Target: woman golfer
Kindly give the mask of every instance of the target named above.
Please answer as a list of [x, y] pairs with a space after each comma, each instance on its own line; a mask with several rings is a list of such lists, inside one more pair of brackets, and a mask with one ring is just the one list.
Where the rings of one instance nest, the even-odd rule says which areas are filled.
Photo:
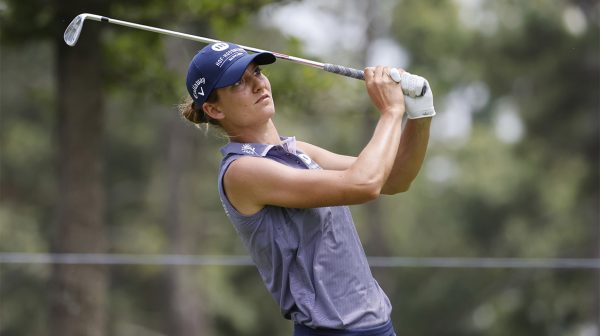
[[[206, 46], [192, 59], [187, 76], [187, 88], [192, 99], [182, 106], [182, 114], [193, 123], [211, 123], [225, 131], [231, 141], [221, 149], [223, 158], [218, 179], [219, 193], [226, 213], [249, 252], [268, 290], [279, 305], [284, 317], [294, 322], [294, 335], [348, 335], [395, 336], [390, 318], [391, 302], [373, 277], [347, 205], [366, 203], [382, 194], [393, 194], [406, 191], [420, 169], [427, 147], [431, 116], [435, 114], [431, 89], [425, 97], [415, 98], [404, 97], [401, 86], [390, 78], [387, 67], [365, 68], [366, 89], [380, 116], [371, 139], [357, 157], [339, 155], [292, 137], [281, 137], [272, 120], [275, 110], [270, 81], [261, 72], [260, 65], [274, 63], [275, 57], [269, 53], [249, 54], [237, 45], [221, 42]], [[400, 127], [406, 110], [410, 118], [404, 130]]]

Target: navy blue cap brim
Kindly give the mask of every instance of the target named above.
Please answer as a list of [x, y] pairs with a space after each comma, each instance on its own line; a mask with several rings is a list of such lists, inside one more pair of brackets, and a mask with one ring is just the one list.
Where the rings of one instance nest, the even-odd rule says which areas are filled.
[[267, 52], [262, 52], [264, 53], [248, 54], [243, 56], [237, 60], [232, 64], [229, 67], [221, 77], [215, 84], [214, 89], [226, 87], [234, 84], [240, 80], [245, 71], [249, 64], [253, 62], [258, 65], [262, 65], [271, 64], [276, 61], [276, 57], [272, 54]]

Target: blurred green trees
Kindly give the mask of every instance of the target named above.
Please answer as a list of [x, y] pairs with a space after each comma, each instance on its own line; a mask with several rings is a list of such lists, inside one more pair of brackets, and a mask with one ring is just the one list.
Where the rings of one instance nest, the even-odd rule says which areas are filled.
[[[178, 116], [176, 106], [186, 94], [183, 81], [189, 60], [202, 45], [95, 22], [86, 23], [81, 39], [92, 45], [63, 46], [62, 31], [76, 14], [102, 8], [100, 14], [306, 57], [356, 67], [366, 66], [376, 38], [394, 40], [407, 55], [406, 69], [427, 77], [434, 88], [437, 112], [428, 156], [422, 171], [409, 192], [352, 208], [367, 253], [419, 257], [548, 257], [597, 258], [600, 244], [599, 217], [600, 7], [593, 1], [484, 2], [468, 1], [337, 2], [308, 4], [322, 15], [355, 23], [356, 30], [342, 36], [354, 45], [338, 44], [334, 53], [313, 55], [304, 40], [286, 35], [272, 23], [281, 6], [297, 6], [296, 2], [204, 1], [58, 2], [5, 0], [0, 5], [0, 252], [97, 252], [84, 243], [103, 238], [82, 229], [81, 239], [71, 250], [60, 244], [68, 224], [60, 218], [65, 199], [64, 179], [77, 177], [59, 173], [66, 161], [81, 162], [79, 157], [60, 156], [65, 128], [59, 88], [66, 75], [57, 68], [66, 57], [77, 60], [83, 48], [97, 48], [100, 89], [93, 89], [93, 80], [79, 80], [77, 91], [103, 100], [103, 104], [80, 103], [78, 125], [78, 142], [95, 141], [97, 150], [92, 158], [103, 168], [97, 184], [84, 190], [103, 193], [101, 211], [86, 214], [100, 220], [106, 253], [240, 255], [246, 254], [223, 212], [217, 195], [216, 176], [224, 137], [212, 130], [200, 131]], [[597, 270], [531, 269], [374, 268], [374, 273], [394, 304], [393, 319], [399, 335], [598, 335], [599, 276]], [[117, 265], [105, 267], [106, 287], [99, 309], [105, 313], [103, 335], [289, 335], [292, 324], [283, 320], [253, 267]], [[265, 69], [273, 85], [279, 131], [345, 154], [358, 154], [374, 114], [361, 83], [281, 61]], [[57, 270], [48, 264], [0, 264], [0, 335], [50, 335], [55, 317], [52, 301], [58, 299], [50, 281]], [[71, 268], [76, 275], [82, 265]], [[92, 108], [102, 108], [91, 117]]]

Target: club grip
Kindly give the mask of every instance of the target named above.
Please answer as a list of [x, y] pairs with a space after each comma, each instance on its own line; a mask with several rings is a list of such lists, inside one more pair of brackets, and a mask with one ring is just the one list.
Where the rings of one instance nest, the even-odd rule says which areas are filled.
[[330, 64], [324, 64], [324, 70], [333, 73], [353, 78], [357, 79], [364, 80], [364, 72], [361, 70], [359, 70], [351, 68], [338, 65]]
[[[333, 64], [324, 64], [323, 70], [333, 73], [357, 79], [364, 80], [364, 71], [342, 66]], [[410, 84], [409, 83], [401, 82], [402, 88], [405, 95], [409, 95], [409, 91], [414, 94], [417, 91], [416, 95], [410, 95], [419, 97], [424, 95], [427, 91], [427, 86], [424, 82], [421, 88], [406, 87], [406, 85], [414, 84], [414, 82]], [[414, 90], [419, 88], [420, 90]]]

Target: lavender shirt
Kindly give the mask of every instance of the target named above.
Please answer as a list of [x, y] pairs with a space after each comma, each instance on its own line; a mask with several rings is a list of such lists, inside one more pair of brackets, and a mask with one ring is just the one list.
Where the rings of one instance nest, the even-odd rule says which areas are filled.
[[230, 204], [223, 187], [223, 177], [230, 164], [235, 160], [246, 155], [267, 158], [296, 169], [322, 169], [296, 147], [295, 137], [283, 138], [282, 146], [275, 145], [230, 143], [222, 148], [223, 159], [219, 175], [219, 193], [226, 213], [251, 256], [267, 288], [279, 305], [284, 317], [306, 326], [339, 329], [367, 328], [384, 324], [390, 319], [391, 303], [372, 275], [348, 207], [344, 206], [301, 209], [297, 208], [285, 208], [267, 205], [255, 214], [248, 216], [240, 213]]

